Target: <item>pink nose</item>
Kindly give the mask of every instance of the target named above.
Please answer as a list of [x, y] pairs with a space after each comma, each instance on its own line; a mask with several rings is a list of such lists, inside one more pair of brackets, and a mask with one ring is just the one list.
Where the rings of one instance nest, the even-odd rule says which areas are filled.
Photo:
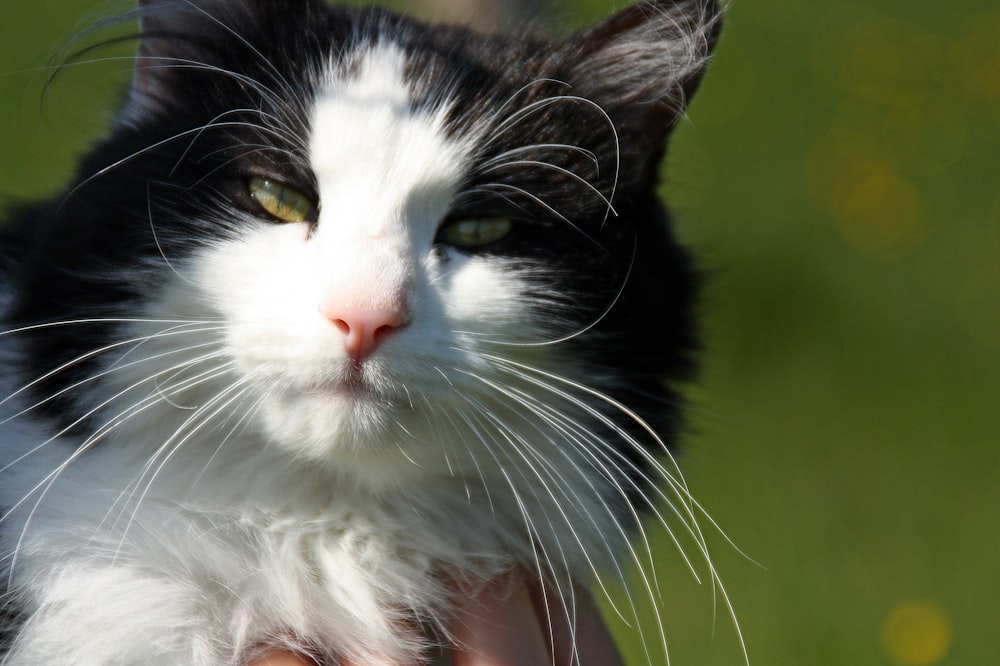
[[334, 311], [325, 313], [330, 320], [345, 336], [344, 344], [347, 353], [355, 363], [360, 364], [371, 356], [388, 335], [406, 324], [406, 318], [404, 312], [398, 309], [365, 309], [341, 306]]

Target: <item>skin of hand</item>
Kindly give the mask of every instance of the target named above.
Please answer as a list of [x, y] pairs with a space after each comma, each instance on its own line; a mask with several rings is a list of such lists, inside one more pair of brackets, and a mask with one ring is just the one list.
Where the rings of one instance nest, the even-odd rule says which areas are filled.
[[303, 657], [289, 651], [283, 651], [272, 652], [259, 659], [252, 662], [249, 666], [316, 666], [315, 662], [309, 658]]
[[[457, 610], [448, 631], [456, 645], [450, 656], [454, 666], [624, 666], [622, 659], [593, 599], [583, 591], [578, 591], [573, 605], [567, 610], [557, 596], [543, 586], [532, 584], [521, 576], [512, 576], [469, 591]], [[274, 651], [252, 662], [249, 666], [317, 666], [313, 660], [287, 651]], [[365, 666], [361, 664], [345, 663], [341, 666]]]

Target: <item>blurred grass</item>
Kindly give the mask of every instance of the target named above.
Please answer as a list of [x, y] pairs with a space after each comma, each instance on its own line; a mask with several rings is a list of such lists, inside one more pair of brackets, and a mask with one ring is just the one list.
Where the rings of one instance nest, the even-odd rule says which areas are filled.
[[[715, 561], [737, 609], [753, 665], [964, 665], [997, 663], [1000, 639], [1000, 241], [1000, 10], [994, 0], [915, 3], [902, 0], [826, 3], [736, 0], [712, 69], [675, 139], [664, 189], [679, 217], [680, 230], [711, 274], [703, 305], [707, 347], [703, 380], [693, 389], [692, 429], [683, 463], [691, 489], [737, 544], [762, 566], [750, 563], [719, 537], [713, 537]], [[0, 10], [0, 193], [21, 198], [54, 191], [66, 180], [74, 156], [107, 124], [117, 92], [129, 75], [127, 62], [82, 66], [63, 73], [42, 107], [39, 96], [50, 57], [93, 9], [93, 0], [48, 3], [6, 0]], [[696, 585], [669, 543], [661, 539], [659, 571], [672, 664], [741, 664], [735, 631], [707, 585]], [[576, 2], [562, 14], [572, 23], [594, 20], [612, 11], [610, 0]], [[630, 665], [647, 663], [640, 644], [625, 645]]]

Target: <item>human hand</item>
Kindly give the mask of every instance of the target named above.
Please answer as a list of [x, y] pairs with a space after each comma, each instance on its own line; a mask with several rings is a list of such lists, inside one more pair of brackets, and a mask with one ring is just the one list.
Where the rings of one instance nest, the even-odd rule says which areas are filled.
[[315, 661], [286, 650], [273, 651], [260, 658], [253, 661], [249, 666], [317, 666]]
[[618, 666], [623, 666], [622, 659], [594, 601], [585, 590], [575, 590], [576, 596], [571, 607], [563, 607], [563, 600], [547, 588], [518, 575], [508, 579], [501, 579], [478, 591], [474, 590], [464, 597], [449, 630], [457, 646], [451, 653], [453, 666]]
[[[567, 612], [560, 599], [540, 585], [531, 583], [521, 576], [514, 576], [468, 592], [462, 599], [448, 630], [456, 645], [450, 653], [452, 666], [623, 666], [623, 662], [592, 598], [585, 591], [577, 590], [574, 606]], [[286, 651], [274, 651], [256, 660], [248, 666], [317, 666], [311, 659]], [[365, 666], [346, 663], [342, 666]]]

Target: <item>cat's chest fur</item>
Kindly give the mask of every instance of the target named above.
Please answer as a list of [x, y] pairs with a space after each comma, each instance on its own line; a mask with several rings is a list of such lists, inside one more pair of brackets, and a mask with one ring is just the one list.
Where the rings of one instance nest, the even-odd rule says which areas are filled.
[[456, 580], [485, 580], [513, 569], [524, 569], [570, 597], [573, 587], [647, 562], [627, 541], [645, 517], [675, 513], [679, 528], [701, 539], [685, 486], [666, 456], [680, 413], [675, 386], [691, 369], [694, 273], [656, 196], [658, 166], [671, 130], [698, 82], [717, 30], [715, 6], [703, 1], [644, 2], [564, 41], [479, 36], [463, 29], [429, 27], [377, 9], [335, 9], [311, 0], [145, 0], [139, 4], [143, 34], [128, 102], [111, 134], [87, 155], [65, 197], [17, 213], [5, 238], [6, 299], [0, 353], [10, 372], [0, 387], [0, 550], [5, 578], [0, 646], [6, 664], [240, 664], [260, 644], [291, 644], [333, 662], [398, 665], [419, 662], [453, 606]]

